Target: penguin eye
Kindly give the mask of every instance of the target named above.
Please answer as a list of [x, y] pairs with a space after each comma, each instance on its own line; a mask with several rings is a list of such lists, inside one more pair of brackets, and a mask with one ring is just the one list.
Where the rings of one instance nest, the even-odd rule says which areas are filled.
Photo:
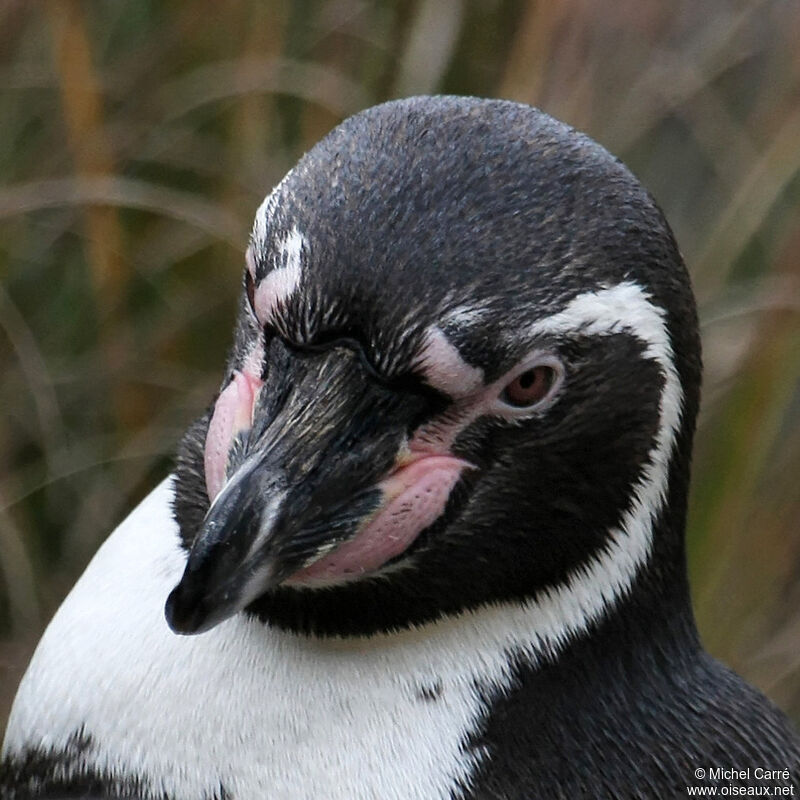
[[563, 371], [559, 363], [538, 363], [532, 365], [520, 372], [509, 382], [504, 386], [498, 398], [505, 411], [527, 411], [539, 405], [553, 395], [556, 388], [560, 385]]
[[255, 307], [255, 282], [250, 270], [248, 268], [245, 272], [245, 289], [250, 309], [254, 317], [257, 319]]
[[527, 370], [519, 375], [506, 386], [502, 393], [501, 397], [504, 402], [516, 408], [525, 408], [538, 403], [545, 397], [555, 380], [555, 372], [552, 367], [541, 365]]

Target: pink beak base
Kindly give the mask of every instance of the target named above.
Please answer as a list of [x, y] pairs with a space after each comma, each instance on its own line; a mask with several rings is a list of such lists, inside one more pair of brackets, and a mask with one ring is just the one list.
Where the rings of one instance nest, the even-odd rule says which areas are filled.
[[219, 395], [210, 421], [205, 444], [204, 463], [207, 493], [212, 503], [225, 484], [228, 454], [235, 436], [251, 427], [256, 396], [262, 384], [261, 380], [245, 372], [237, 371], [229, 384]]
[[291, 576], [286, 582], [291, 585], [324, 585], [375, 571], [388, 561], [404, 552], [422, 531], [434, 522], [443, 512], [451, 491], [463, 470], [472, 467], [468, 462], [450, 455], [428, 455], [420, 458], [396, 471], [378, 485], [385, 498], [385, 503], [356, 535], [328, 554]]
[[[376, 486], [385, 498], [383, 504], [354, 537], [291, 576], [286, 582], [292, 585], [324, 585], [376, 571], [388, 561], [404, 552], [422, 531], [434, 522], [443, 512], [451, 491], [465, 468], [473, 468], [468, 462], [448, 454], [419, 454], [411, 462], [398, 469]], [[209, 426], [205, 448], [205, 476], [209, 499], [213, 502], [225, 484], [228, 454], [235, 435], [250, 428], [256, 396], [262, 385], [260, 380], [246, 372], [236, 371], [233, 379], [218, 397]]]

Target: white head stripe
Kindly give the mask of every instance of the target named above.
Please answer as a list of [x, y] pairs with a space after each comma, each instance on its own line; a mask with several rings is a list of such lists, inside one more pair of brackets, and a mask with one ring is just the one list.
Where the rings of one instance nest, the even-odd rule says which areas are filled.
[[280, 240], [279, 249], [280, 256], [278, 266], [267, 274], [257, 287], [255, 291], [255, 310], [257, 317], [262, 324], [267, 323], [278, 304], [285, 302], [297, 290], [301, 276], [301, 269], [304, 255], [307, 251], [307, 241], [300, 231], [295, 227]]
[[596, 335], [626, 332], [646, 345], [644, 356], [659, 364], [665, 378], [659, 405], [659, 421], [655, 444], [643, 469], [641, 478], [633, 488], [630, 505], [623, 515], [620, 526], [610, 532], [609, 543], [602, 553], [572, 572], [566, 581], [527, 609], [534, 618], [533, 627], [535, 634], [530, 644], [534, 651], [553, 651], [601, 617], [604, 611], [629, 590], [638, 570], [647, 560], [652, 546], [653, 524], [665, 501], [668, 478], [668, 468], [681, 418], [683, 395], [664, 318], [665, 311], [652, 303], [643, 288], [633, 282], [624, 282], [612, 287], [579, 295], [560, 312], [537, 322], [529, 332], [534, 335], [579, 332]]
[[308, 244], [306, 239], [295, 225], [283, 238], [280, 243], [279, 248], [281, 255], [281, 268], [292, 269], [299, 271], [301, 269], [303, 253], [307, 248]]
[[458, 350], [448, 339], [444, 332], [437, 325], [431, 325], [426, 329], [423, 343], [419, 356], [420, 367], [427, 381], [435, 388], [445, 392], [453, 397], [469, 394], [481, 386], [483, 382], [483, 371], [468, 364], [461, 356]]

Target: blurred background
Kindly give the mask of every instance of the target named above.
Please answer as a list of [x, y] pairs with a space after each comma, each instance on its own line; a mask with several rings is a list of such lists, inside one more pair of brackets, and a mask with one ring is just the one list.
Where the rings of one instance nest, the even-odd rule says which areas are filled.
[[178, 438], [215, 392], [229, 339], [249, 227], [258, 203], [296, 159], [345, 116], [390, 97], [437, 92], [498, 96], [531, 103], [591, 134], [632, 168], [665, 209], [693, 275], [703, 326], [707, 378], [696, 451], [689, 537], [691, 570], [699, 624], [706, 645], [800, 720], [800, 54], [800, 5], [792, 0], [382, 0], [294, 0], [252, 2], [117, 0], [113, 3], [0, 1], [0, 731], [33, 646], [55, 609], [113, 525], [168, 471]]

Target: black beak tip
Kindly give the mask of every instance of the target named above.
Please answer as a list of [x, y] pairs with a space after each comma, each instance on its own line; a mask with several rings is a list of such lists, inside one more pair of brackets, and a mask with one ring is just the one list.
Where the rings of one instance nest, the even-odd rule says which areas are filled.
[[179, 583], [168, 596], [165, 606], [165, 615], [167, 623], [174, 633], [182, 635], [190, 635], [202, 632], [214, 626], [209, 623], [209, 616], [202, 602], [188, 596], [183, 583]]

